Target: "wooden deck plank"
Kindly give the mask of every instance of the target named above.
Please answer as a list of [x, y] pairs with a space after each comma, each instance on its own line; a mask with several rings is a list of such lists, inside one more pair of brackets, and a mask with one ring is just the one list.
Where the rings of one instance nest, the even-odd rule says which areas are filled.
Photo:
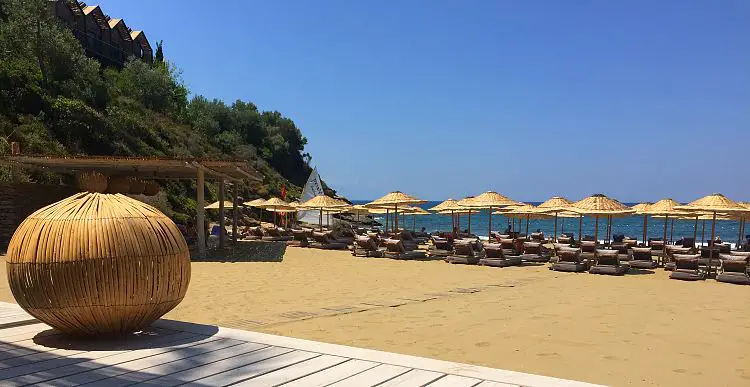
[[343, 363], [307, 376], [282, 385], [285, 387], [323, 387], [347, 378], [372, 368], [378, 365], [378, 363], [362, 360], [353, 359]]
[[188, 383], [187, 386], [221, 386], [233, 384], [255, 377], [288, 367], [319, 356], [317, 353], [301, 351], [292, 351], [281, 355], [236, 368]]
[[30, 324], [32, 325], [27, 325], [10, 328], [2, 329], [3, 334], [0, 338], [0, 342], [5, 343], [13, 343], [19, 341], [27, 340], [33, 338], [39, 334], [45, 334], [49, 332], [48, 334], [60, 334], [60, 332], [55, 331], [45, 324]]
[[[15, 343], [17, 345], [26, 344], [26, 347], [20, 347], [25, 351], [19, 351], [17, 356], [4, 359], [0, 361], [0, 370], [15, 367], [26, 365], [38, 362], [47, 361], [63, 357], [68, 357], [90, 351], [86, 348], [68, 349], [65, 347], [71, 347], [71, 341], [75, 341], [76, 339], [60, 335], [56, 335], [47, 338], [41, 345], [33, 341], [27, 341]], [[178, 334], [178, 332], [168, 331], [168, 334], [162, 334], [166, 341], [170, 337]], [[123, 344], [127, 342], [124, 339]]]
[[427, 385], [427, 387], [473, 387], [482, 382], [482, 380], [461, 376], [452, 375], [447, 375]]
[[404, 387], [423, 386], [445, 375], [445, 374], [429, 371], [415, 369], [408, 372], [377, 386], [380, 387]]
[[[73, 375], [64, 379], [66, 385], [74, 385], [95, 383], [99, 386], [113, 386], [128, 385], [141, 381], [155, 378], [163, 375], [163, 373], [145, 371], [145, 369], [160, 367], [165, 372], [169, 368], [169, 364], [203, 354], [238, 345], [243, 344], [239, 341], [214, 338], [207, 338], [192, 345], [176, 348], [170, 351], [104, 367]], [[256, 349], [264, 346], [259, 344], [254, 344]]]
[[[150, 349], [134, 350], [126, 348], [118, 348], [113, 346], [113, 350], [106, 350], [85, 352], [68, 357], [58, 358], [25, 364], [4, 370], [0, 370], [0, 385], [16, 385], [32, 383], [38, 383], [37, 379], [48, 380], [85, 371], [89, 368], [99, 368], [107, 365], [107, 361], [123, 362], [168, 351], [174, 348], [166, 345], [176, 345], [194, 342], [205, 336], [183, 332], [166, 336], [150, 341]], [[34, 380], [29, 383], [25, 380]]]
[[387, 381], [403, 374], [411, 370], [410, 368], [387, 364], [382, 364], [373, 368], [330, 385], [330, 386], [341, 387], [353, 387], [374, 386]]
[[479, 384], [475, 387], [521, 387], [520, 385], [503, 383], [502, 382], [488, 381], [484, 381]]
[[287, 353], [294, 351], [290, 348], [272, 347], [268, 347], [259, 350], [213, 362], [199, 365], [189, 369], [174, 373], [150, 380], [143, 384], [162, 386], [174, 386], [192, 382], [199, 379], [207, 377], [246, 365], [258, 362]]
[[255, 386], [259, 387], [276, 386], [316, 373], [342, 363], [350, 359], [341, 357], [328, 355], [323, 355], [302, 362], [290, 367], [285, 368], [265, 374], [261, 376], [253, 378], [237, 384], [239, 386]]

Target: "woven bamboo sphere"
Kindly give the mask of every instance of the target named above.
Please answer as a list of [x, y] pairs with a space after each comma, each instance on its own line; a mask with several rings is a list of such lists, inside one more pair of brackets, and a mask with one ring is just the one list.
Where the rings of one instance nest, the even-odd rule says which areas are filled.
[[63, 332], [75, 335], [100, 335], [123, 334], [144, 328], [179, 304], [185, 295], [190, 279], [190, 258], [187, 244], [174, 223], [154, 207], [119, 194], [80, 193], [36, 211], [23, 221], [12, 237], [7, 250], [7, 269], [10, 288], [19, 305], [34, 317]]

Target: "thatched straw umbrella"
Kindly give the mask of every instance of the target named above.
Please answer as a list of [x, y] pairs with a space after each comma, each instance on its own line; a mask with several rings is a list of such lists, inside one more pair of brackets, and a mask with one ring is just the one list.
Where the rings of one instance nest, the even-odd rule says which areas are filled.
[[455, 211], [465, 210], [465, 208], [459, 205], [457, 200], [451, 198], [446, 200], [428, 210], [433, 211], [443, 214], [450, 214], [452, 217], [452, 225], [451, 232], [455, 235], [455, 231], [457, 227], [456, 222], [456, 218]]
[[[595, 194], [591, 196], [576, 202], [570, 208], [571, 211], [581, 214], [595, 217], [595, 238], [598, 242], [598, 222], [600, 216], [606, 216], [608, 221], [607, 229], [609, 234], [611, 227], [611, 218], [614, 216], [622, 216], [634, 213], [635, 211], [616, 200], [608, 197], [602, 194]], [[579, 241], [583, 239], [579, 232]]]
[[554, 241], [557, 241], [557, 234], [558, 214], [561, 212], [567, 211], [573, 203], [569, 200], [563, 197], [555, 196], [537, 206], [538, 209], [548, 213], [554, 213]]
[[318, 195], [299, 205], [298, 204], [298, 208], [305, 209], [316, 209], [320, 211], [320, 226], [321, 232], [323, 229], [323, 211], [331, 209], [339, 209], [344, 208], [349, 206], [349, 204], [334, 198], [324, 195]]
[[360, 220], [360, 216], [363, 215], [368, 215], [370, 214], [370, 210], [362, 205], [355, 205], [345, 211], [351, 213], [357, 216], [357, 221], [359, 224]]
[[412, 208], [411, 206], [406, 208], [404, 214], [407, 215], [412, 215], [413, 217], [413, 231], [416, 232], [416, 216], [419, 215], [430, 215], [430, 212], [423, 209], [419, 207], [413, 206]]
[[663, 239], [666, 245], [667, 239], [667, 229], [668, 221], [672, 216], [672, 221], [676, 216], [685, 215], [684, 211], [677, 210], [676, 207], [680, 206], [681, 204], [670, 198], [666, 198], [656, 202], [640, 212], [641, 214], [652, 215], [661, 215], [665, 217]]
[[529, 204], [521, 204], [523, 205], [512, 207], [507, 211], [503, 211], [503, 215], [513, 218], [519, 218], [519, 230], [520, 232], [521, 223], [522, 219], [526, 218], [526, 230], [525, 232], [528, 237], [529, 219], [548, 219], [553, 217], [554, 215], [543, 212], [539, 208]]
[[[707, 212], [712, 214], [711, 244], [714, 242], [715, 236], [715, 228], [717, 213], [728, 213], [733, 214], [748, 213], [749, 209], [742, 205], [727, 198], [723, 195], [719, 193], [715, 193], [696, 200], [683, 206], [677, 206], [676, 209], [682, 211], [703, 213]], [[711, 259], [709, 259], [708, 271], [711, 272]], [[711, 253], [711, 258], [713, 258], [713, 253]]]
[[[212, 203], [204, 207], [204, 209], [219, 209], [221, 204], [218, 200], [217, 202]], [[234, 207], [234, 203], [229, 201], [224, 201], [224, 207], [227, 208], [232, 208]]]
[[654, 203], [651, 202], [644, 202], [635, 205], [631, 207], [635, 212], [636, 214], [643, 215], [643, 245], [646, 246], [647, 244], [647, 236], [648, 218], [648, 214], [644, 212]]
[[398, 231], [398, 209], [399, 205], [420, 204], [426, 203], [426, 201], [403, 193], [399, 191], [394, 191], [384, 196], [369, 203], [365, 204], [365, 207], [372, 208], [393, 208], [395, 213], [395, 231]]
[[258, 205], [259, 208], [265, 209], [273, 212], [273, 222], [274, 226], [277, 226], [276, 218], [276, 214], [279, 210], [292, 211], [296, 209], [288, 204], [289, 203], [281, 199], [275, 197], [270, 199], [269, 199], [263, 203]]
[[[522, 204], [496, 192], [492, 191], [488, 191], [470, 199], [465, 199], [457, 203], [466, 207], [480, 209], [487, 209], [489, 222], [488, 229], [488, 238], [491, 234], [492, 228], [492, 219], [493, 209], [516, 206]], [[469, 226], [470, 228], [470, 221]]]
[[262, 223], [262, 219], [263, 209], [259, 207], [258, 206], [266, 201], [267, 200], [262, 198], [258, 198], [244, 203], [242, 203], [246, 206], [257, 208], [259, 209], [259, 218]]
[[[457, 204], [458, 206], [466, 208], [472, 208], [469, 206], [473, 203], [472, 202], [475, 197], [470, 196], [458, 201]], [[471, 233], [471, 214], [475, 211], [468, 211], [468, 217], [467, 221], [468, 225], [468, 229], [467, 230], [470, 235]]]

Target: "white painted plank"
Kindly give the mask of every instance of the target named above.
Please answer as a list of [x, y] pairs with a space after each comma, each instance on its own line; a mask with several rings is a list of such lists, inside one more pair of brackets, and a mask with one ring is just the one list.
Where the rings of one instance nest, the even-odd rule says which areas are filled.
[[[143, 371], [143, 369], [161, 367], [166, 370], [168, 364], [178, 361], [184, 361], [191, 357], [226, 348], [236, 346], [244, 343], [239, 341], [216, 338], [208, 338], [192, 345], [174, 349], [170, 351], [101, 368], [69, 376], [64, 379], [65, 385], [74, 385], [94, 383], [98, 386], [105, 386], [128, 385], [140, 381], [139, 379], [146, 380], [164, 375], [162, 374]], [[265, 346], [259, 344], [253, 344], [254, 350]], [[62, 383], [62, 379], [53, 382]]]
[[378, 365], [378, 363], [353, 359], [346, 362], [291, 382], [283, 385], [285, 387], [323, 387], [370, 369]]
[[[71, 346], [77, 339], [68, 337], [63, 335], [56, 335], [46, 339], [44, 344], [38, 344], [30, 340], [28, 341], [14, 343], [13, 345], [17, 345], [26, 344], [24, 351], [19, 351], [17, 356], [11, 357], [0, 361], [0, 370], [27, 365], [29, 364], [61, 358], [80, 354], [90, 351], [87, 349], [65, 349]], [[160, 342], [165, 343], [170, 342], [177, 333], [173, 331], [163, 331], [168, 333], [159, 336]], [[125, 339], [113, 345], [113, 349], [119, 345], [119, 348], [123, 348], [134, 341]]]
[[213, 327], [190, 323], [171, 320], [159, 320], [153, 325], [165, 328], [192, 332], [200, 334], [215, 334], [223, 337], [258, 343], [350, 358], [390, 364], [402, 364], [408, 367], [484, 380], [490, 380], [526, 386], [543, 386], [590, 387], [599, 386], [594, 384], [539, 375], [440, 360], [347, 346], [320, 342], [256, 332], [220, 327], [217, 333]]
[[406, 387], [423, 386], [443, 376], [444, 374], [431, 371], [419, 370], [415, 369], [408, 372], [377, 386], [380, 387]]
[[333, 384], [330, 386], [343, 387], [353, 387], [374, 386], [389, 380], [407, 372], [410, 371], [410, 368], [386, 364], [382, 364], [368, 370]]
[[447, 375], [427, 385], [427, 387], [472, 387], [482, 382], [481, 380], [462, 376], [452, 375]]
[[488, 381], [484, 381], [479, 384], [475, 387], [521, 387], [521, 386], [514, 384], [509, 384], [500, 382]]
[[237, 384], [239, 386], [255, 386], [260, 387], [273, 386], [277, 386], [329, 368], [342, 363], [348, 360], [346, 358], [328, 355], [322, 355], [282, 369], [268, 373], [258, 377], [253, 378]]
[[267, 347], [247, 354], [232, 357], [222, 360], [201, 365], [145, 382], [145, 384], [161, 386], [174, 386], [195, 381], [195, 380], [217, 374], [222, 372], [284, 354], [293, 351], [293, 349], [277, 347]]
[[294, 351], [274, 357], [220, 373], [186, 384], [186, 386], [222, 386], [232, 384], [291, 366], [295, 366], [298, 363], [320, 356], [319, 354], [311, 352], [299, 351]]
[[[136, 350], [120, 347], [115, 347], [111, 350], [85, 352], [64, 358], [59, 358], [27, 364], [0, 371], [0, 385], [18, 385], [38, 382], [42, 380], [48, 380], [85, 371], [89, 367], [99, 368], [107, 365], [106, 360], [118, 359], [120, 362], [127, 361], [171, 350], [174, 347], [166, 347], [166, 345], [178, 345], [188, 342], [193, 343], [205, 336], [186, 333], [179, 333], [151, 340], [149, 344], [150, 349]], [[111, 357], [111, 359], [106, 359], [104, 364], [101, 364], [101, 359]], [[116, 355], [123, 355], [117, 358]]]

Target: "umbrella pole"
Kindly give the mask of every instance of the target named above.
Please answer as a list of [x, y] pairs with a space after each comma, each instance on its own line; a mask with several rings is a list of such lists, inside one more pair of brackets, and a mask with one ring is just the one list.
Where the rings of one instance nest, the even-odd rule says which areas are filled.
[[527, 219], [526, 226], [526, 233], [528, 239], [529, 225], [529, 219], [530, 215], [528, 213], [527, 216], [526, 221]]
[[488, 237], [488, 241], [492, 240], [491, 239], [492, 223], [492, 206], [489, 207], [489, 212], [488, 216], [489, 218]]
[[320, 230], [322, 233], [323, 229], [323, 209], [321, 206], [320, 211], [320, 216], [319, 220], [320, 226]]
[[738, 228], [738, 238], [736, 246], [736, 249], [739, 249], [742, 237], [742, 225], [743, 219], [741, 216], [739, 221]]
[[467, 230], [468, 234], [471, 234], [471, 209], [469, 209], [467, 221], [468, 222], [468, 226]]
[[395, 207], [395, 211], [394, 218], [395, 219], [394, 232], [398, 232], [399, 228], [398, 219], [398, 203], [396, 203], [394, 207]]
[[579, 245], [582, 240], [582, 215], [579, 215], [579, 239], [578, 237]]
[[595, 226], [595, 241], [598, 245], [598, 233], [599, 215], [596, 215]]
[[696, 242], [697, 235], [698, 217], [699, 216], [696, 216], [694, 226], [693, 244], [693, 247], [695, 247], [697, 240]]
[[673, 241], [674, 223], [675, 222], [674, 217], [672, 220], [671, 218], [670, 239], [670, 243], [674, 242]]
[[711, 269], [711, 264], [713, 259], [714, 253], [715, 227], [716, 215], [716, 211], [714, 211], [713, 214], [712, 222], [711, 235], [711, 239], [710, 254], [708, 266], [708, 274], [710, 277]]
[[705, 218], [702, 222], [702, 232], [701, 245], [702, 247], [705, 242], [705, 225], [706, 221]]
[[561, 234], [564, 234], [565, 232], [566, 217], [562, 219], [561, 230]]
[[643, 246], [647, 246], [647, 222], [648, 216], [646, 215], [644, 215], [643, 224]]
[[663, 239], [665, 247], [666, 250], [667, 238], [667, 229], [669, 217], [669, 215], [666, 215], [665, 217], [664, 226]]
[[416, 214], [414, 214], [413, 217], [413, 232], [416, 232]]
[[558, 214], [559, 213], [555, 212], [554, 227], [554, 235], [553, 239], [556, 243], [557, 241], [557, 230], [558, 218]]
[[386, 234], [388, 233], [389, 225], [389, 209], [386, 209], [385, 229]]

